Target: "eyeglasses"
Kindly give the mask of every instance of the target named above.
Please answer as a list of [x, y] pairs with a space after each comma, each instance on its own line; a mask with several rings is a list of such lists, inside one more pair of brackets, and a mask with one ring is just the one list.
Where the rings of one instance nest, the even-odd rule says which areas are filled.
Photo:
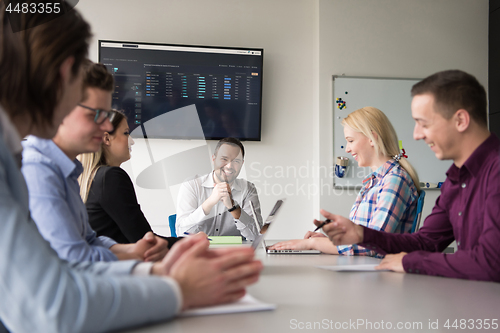
[[107, 110], [95, 109], [78, 103], [77, 105], [83, 108], [96, 112], [96, 114], [94, 118], [94, 122], [97, 124], [102, 124], [106, 119], [107, 118], [111, 122], [112, 122], [116, 114], [116, 110]]

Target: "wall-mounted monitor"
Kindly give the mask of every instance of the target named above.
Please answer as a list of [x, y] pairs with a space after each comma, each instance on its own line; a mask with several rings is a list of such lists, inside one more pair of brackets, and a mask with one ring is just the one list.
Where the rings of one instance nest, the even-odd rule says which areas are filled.
[[[226, 137], [236, 137], [242, 140], [261, 141], [263, 49], [210, 46], [197, 46], [99, 40], [99, 61], [105, 65], [115, 78], [115, 89], [113, 95], [113, 108], [124, 110], [131, 132], [150, 138], [187, 139], [200, 139], [200, 132], [204, 139], [217, 140]], [[183, 117], [183, 110], [192, 110], [196, 107], [195, 118], [192, 113]], [[168, 117], [169, 113], [175, 110], [176, 117]], [[198, 130], [186, 130], [197, 126]]]

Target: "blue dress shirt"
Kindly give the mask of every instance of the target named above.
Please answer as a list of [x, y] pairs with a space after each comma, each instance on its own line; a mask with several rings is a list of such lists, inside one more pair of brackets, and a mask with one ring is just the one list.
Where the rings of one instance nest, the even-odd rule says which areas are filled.
[[26, 180], [29, 192], [29, 200], [32, 217], [42, 235], [51, 245], [61, 258], [70, 261], [116, 261], [117, 257], [108, 249], [117, 242], [105, 236], [96, 236], [88, 221], [88, 214], [80, 196], [80, 188], [77, 179], [83, 170], [81, 163], [77, 160], [71, 161], [52, 140], [41, 139], [30, 135], [27, 141], [23, 142], [23, 161], [22, 172]]

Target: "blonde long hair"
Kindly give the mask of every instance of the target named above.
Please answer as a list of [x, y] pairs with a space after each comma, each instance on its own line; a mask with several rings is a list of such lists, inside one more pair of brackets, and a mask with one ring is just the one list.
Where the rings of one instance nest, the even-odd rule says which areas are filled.
[[[80, 195], [84, 203], [86, 203], [90, 189], [96, 173], [101, 166], [105, 166], [109, 164], [106, 158], [107, 151], [103, 148], [103, 143], [101, 143], [99, 150], [96, 152], [81, 154], [76, 157], [83, 164], [83, 171], [78, 180], [80, 187]], [[112, 122], [113, 128], [112, 132], [107, 132], [111, 135], [114, 135], [115, 131], [119, 125], [127, 117], [120, 111], [112, 110], [116, 112]]]
[[[395, 130], [386, 115], [380, 110], [374, 107], [364, 107], [353, 112], [343, 119], [342, 124], [344, 126], [348, 126], [355, 131], [363, 134], [369, 138], [374, 143], [374, 147], [377, 154], [381, 154], [392, 158], [400, 153], [398, 138]], [[411, 177], [419, 193], [420, 192], [420, 188], [418, 175], [416, 171], [404, 157], [400, 158], [399, 163]]]

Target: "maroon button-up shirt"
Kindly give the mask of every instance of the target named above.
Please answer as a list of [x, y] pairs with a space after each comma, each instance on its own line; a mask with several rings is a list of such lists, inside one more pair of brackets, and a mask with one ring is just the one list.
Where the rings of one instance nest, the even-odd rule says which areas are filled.
[[[452, 165], [447, 172], [447, 178], [441, 189], [441, 193], [431, 214], [425, 219], [424, 226], [414, 234], [390, 234], [364, 228], [364, 241], [361, 245], [383, 254], [405, 252], [410, 252], [402, 259], [405, 272], [475, 280], [500, 281], [500, 140], [493, 134], [479, 146], [467, 160], [461, 168]], [[457, 243], [457, 251], [453, 254], [441, 253], [455, 239]]]

